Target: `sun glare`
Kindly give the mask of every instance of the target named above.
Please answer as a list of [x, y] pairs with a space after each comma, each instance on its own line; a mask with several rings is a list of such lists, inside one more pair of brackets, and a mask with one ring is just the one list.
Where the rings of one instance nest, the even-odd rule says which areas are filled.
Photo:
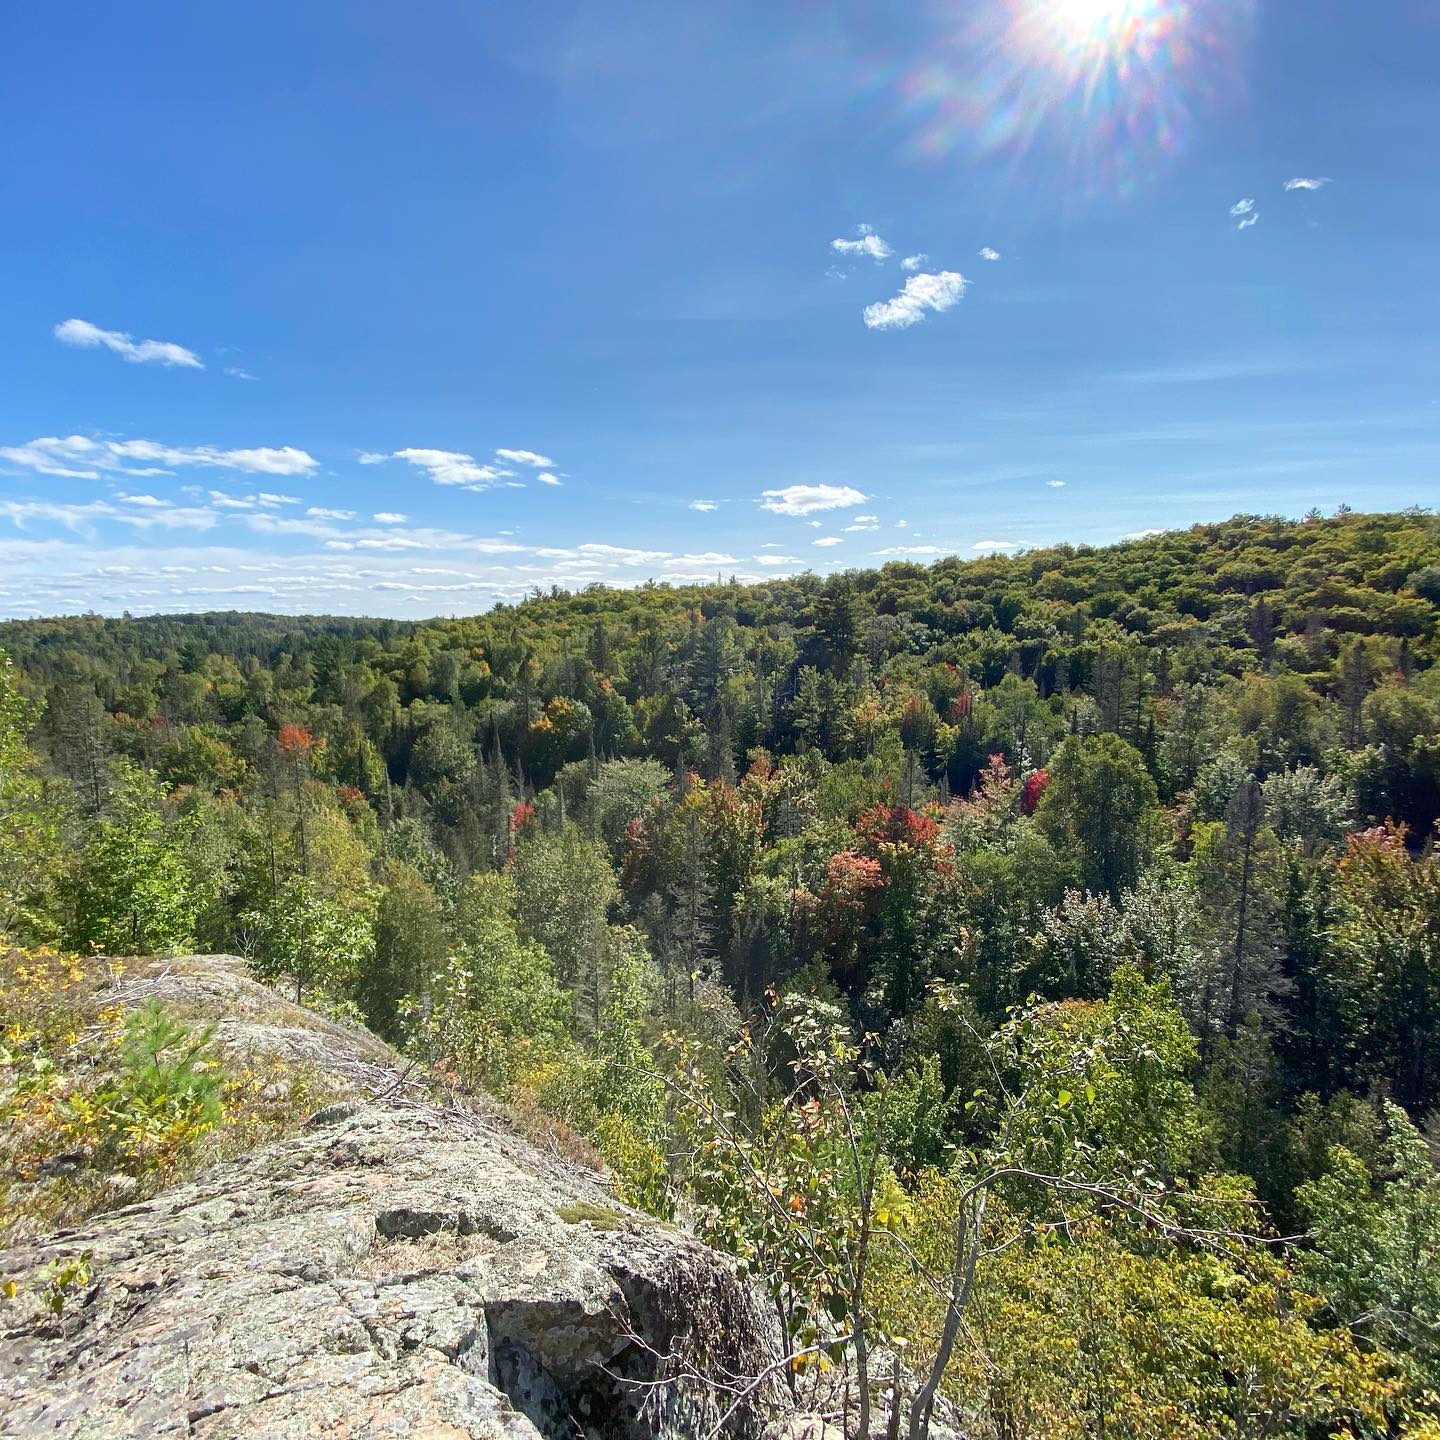
[[1175, 24], [1183, 7], [1175, 0], [1026, 0], [1019, 18], [1018, 30], [1021, 40], [1037, 59], [1062, 66], [1092, 64], [1122, 59], [1127, 52], [1146, 45]]
[[913, 151], [934, 158], [962, 152], [1008, 157], [1015, 165], [1034, 148], [1063, 158], [1065, 183], [1077, 192], [1130, 191], [1169, 165], [1186, 148], [1196, 112], [1216, 107], [1242, 90], [1256, 0], [985, 0], [931, 0], [953, 23], [923, 60], [900, 78], [897, 94]]
[[1135, 8], [1131, 0], [1048, 0], [1047, 7], [1052, 13], [1057, 28], [1074, 33], [1077, 37], [1092, 38], [1123, 25], [1128, 13]]

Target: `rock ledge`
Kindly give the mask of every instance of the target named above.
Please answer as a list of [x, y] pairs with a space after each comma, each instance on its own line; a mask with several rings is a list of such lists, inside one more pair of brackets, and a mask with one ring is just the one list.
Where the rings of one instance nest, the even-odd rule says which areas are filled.
[[[680, 1437], [708, 1432], [720, 1415], [715, 1394], [672, 1378], [690, 1367], [722, 1376], [758, 1374], [778, 1352], [773, 1320], [727, 1260], [670, 1227], [616, 1204], [596, 1177], [533, 1148], [497, 1119], [406, 1100], [403, 1085], [393, 1095], [341, 1103], [314, 1115], [301, 1133], [217, 1166], [193, 1181], [39, 1244], [0, 1253], [0, 1278], [24, 1276], [53, 1258], [91, 1251], [92, 1280], [58, 1318], [21, 1300], [0, 1313], [0, 1435], [98, 1440], [114, 1437], [409, 1437], [456, 1440], [466, 1437]], [[762, 1391], [733, 1417], [726, 1432], [753, 1436], [775, 1415], [779, 1396]], [[308, 1039], [344, 1049], [347, 1033], [318, 1019]], [[354, 1039], [366, 1067], [386, 1071], [379, 1041]]]

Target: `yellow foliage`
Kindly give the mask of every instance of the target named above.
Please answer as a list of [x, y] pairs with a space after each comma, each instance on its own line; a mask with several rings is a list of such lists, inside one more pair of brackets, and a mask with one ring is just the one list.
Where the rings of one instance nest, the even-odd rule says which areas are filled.
[[195, 1071], [216, 1098], [204, 1103], [193, 1093], [167, 1094], [162, 1085], [138, 1083], [126, 1053], [127, 1022], [136, 1012], [100, 1003], [105, 991], [125, 970], [119, 962], [38, 951], [0, 950], [0, 1243], [53, 1231], [111, 1207], [145, 1197], [208, 1162], [284, 1132], [297, 1117], [330, 1097], [313, 1086], [306, 1073], [265, 1058], [262, 1065], [223, 1061], [206, 1047], [197, 1053]]

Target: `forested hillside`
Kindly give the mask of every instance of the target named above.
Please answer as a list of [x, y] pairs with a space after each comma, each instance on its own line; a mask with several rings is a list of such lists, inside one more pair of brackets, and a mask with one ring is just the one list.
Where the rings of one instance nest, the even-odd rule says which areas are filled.
[[461, 1085], [494, 1092], [554, 1144], [604, 1157], [623, 1196], [744, 1257], [768, 1288], [796, 1350], [788, 1374], [797, 1391], [842, 1371], [878, 1417], [891, 1403], [894, 1355], [918, 1384], [900, 1423], [920, 1435], [935, 1391], [956, 1401], [979, 1437], [1440, 1436], [1440, 1190], [1433, 1146], [1440, 1087], [1440, 519], [1413, 512], [1288, 520], [1250, 516], [1101, 549], [1068, 547], [748, 585], [548, 593], [480, 616], [416, 623], [249, 615], [24, 621], [0, 627], [0, 928], [12, 939], [0, 1105], [28, 1105], [44, 1037], [21, 1022], [27, 950], [132, 956], [185, 947], [236, 954], [299, 998], [360, 1019]]

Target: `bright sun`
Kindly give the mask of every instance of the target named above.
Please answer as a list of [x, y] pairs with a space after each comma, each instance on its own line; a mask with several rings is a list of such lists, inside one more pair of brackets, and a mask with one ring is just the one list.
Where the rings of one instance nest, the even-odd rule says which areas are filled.
[[1023, 47], [1037, 58], [1065, 71], [1115, 60], [1171, 28], [1180, 6], [1179, 0], [1020, 0], [1015, 32]]
[[1072, 43], [1105, 42], [1119, 35], [1145, 7], [1144, 0], [1043, 0], [1049, 23], [1059, 38], [1067, 39]]

